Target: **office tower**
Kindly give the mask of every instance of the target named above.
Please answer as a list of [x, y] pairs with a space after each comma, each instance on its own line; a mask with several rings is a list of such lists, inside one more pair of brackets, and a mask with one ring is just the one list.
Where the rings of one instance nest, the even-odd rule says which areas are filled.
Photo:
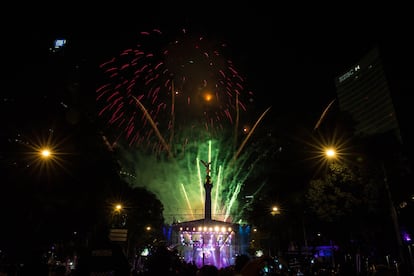
[[384, 68], [379, 49], [376, 47], [369, 52], [356, 64], [335, 79], [335, 83], [337, 91], [337, 96], [340, 110], [349, 114], [355, 122], [355, 134], [365, 137], [367, 136], [393, 132], [401, 143], [401, 137], [398, 120], [391, 95], [389, 84]]
[[[395, 57], [402, 53], [393, 53], [393, 63], [389, 63], [378, 47], [374, 47], [355, 64], [335, 79], [340, 112], [348, 113], [355, 122], [354, 134], [369, 141], [365, 144], [375, 150], [375, 157], [381, 166], [384, 177], [384, 185], [388, 194], [391, 215], [398, 242], [398, 249], [402, 250], [403, 243], [401, 237], [408, 243], [408, 237], [414, 233], [414, 226], [412, 222], [414, 202], [413, 173], [413, 157], [412, 128], [409, 115], [412, 111], [410, 96], [404, 90], [406, 86], [401, 75], [407, 74], [407, 68], [402, 65], [411, 65], [406, 59]], [[405, 254], [400, 250], [400, 257]]]

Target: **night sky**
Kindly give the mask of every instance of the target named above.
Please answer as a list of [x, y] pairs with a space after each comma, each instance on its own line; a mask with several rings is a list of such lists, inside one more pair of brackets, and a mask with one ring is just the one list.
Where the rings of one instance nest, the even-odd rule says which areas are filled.
[[410, 37], [411, 19], [406, 14], [404, 7], [395, 7], [391, 5], [357, 9], [345, 5], [327, 6], [273, 6], [272, 2], [241, 1], [236, 4], [226, 4], [215, 1], [197, 4], [176, 4], [160, 1], [151, 1], [151, 4], [100, 6], [93, 10], [80, 6], [62, 7], [51, 7], [46, 11], [32, 14], [16, 10], [13, 28], [6, 28], [12, 22], [4, 21], [3, 44], [3, 57], [6, 65], [2, 68], [10, 68], [3, 77], [8, 81], [8, 76], [30, 63], [42, 63], [41, 57], [50, 45], [53, 38], [60, 37], [68, 38], [68, 43], [75, 43], [79, 56], [91, 62], [98, 64], [121, 50], [137, 43], [136, 34], [141, 31], [158, 28], [166, 32], [186, 28], [191, 31], [198, 32], [228, 43], [238, 68], [246, 76], [250, 89], [254, 91], [260, 104], [267, 106], [270, 98], [275, 109], [284, 110], [293, 107], [313, 107], [317, 110], [322, 110], [335, 96], [334, 78], [345, 71], [356, 62], [374, 45], [379, 44], [394, 61], [398, 60], [398, 66], [413, 70], [406, 65], [412, 58]]
[[[329, 103], [336, 98], [334, 79], [352, 66], [374, 46], [379, 45], [393, 73], [390, 77], [400, 85], [399, 95], [409, 107], [413, 102], [412, 92], [414, 88], [412, 80], [414, 55], [411, 35], [412, 19], [406, 15], [407, 8], [390, 6], [355, 9], [343, 6], [275, 7], [270, 2], [242, 1], [232, 6], [213, 1], [202, 5], [182, 5], [153, 1], [136, 7], [125, 5], [108, 6], [102, 5], [93, 10], [78, 6], [64, 7], [51, 7], [39, 13], [31, 13], [18, 10], [12, 11], [13, 21], [2, 19], [3, 32], [2, 61], [3, 72], [0, 77], [3, 86], [2, 115], [2, 125], [14, 135], [25, 126], [35, 132], [37, 125], [32, 125], [32, 119], [39, 115], [50, 126], [56, 120], [56, 111], [65, 109], [61, 103], [72, 105], [79, 110], [84, 103], [75, 102], [80, 99], [94, 101], [96, 88], [103, 84], [98, 66], [123, 50], [136, 46], [139, 32], [158, 28], [166, 34], [175, 33], [184, 28], [192, 32], [225, 42], [230, 50], [231, 58], [245, 79], [245, 86], [254, 93], [256, 112], [252, 117], [254, 121], [267, 108], [272, 107], [265, 119], [271, 123], [280, 121], [279, 118], [292, 118], [292, 122], [310, 130]], [[67, 50], [53, 54], [50, 50], [56, 38], [67, 38]], [[81, 97], [70, 99], [73, 86], [78, 80], [82, 81]], [[46, 94], [53, 107], [42, 105]], [[5, 130], [2, 137], [9, 137]]]

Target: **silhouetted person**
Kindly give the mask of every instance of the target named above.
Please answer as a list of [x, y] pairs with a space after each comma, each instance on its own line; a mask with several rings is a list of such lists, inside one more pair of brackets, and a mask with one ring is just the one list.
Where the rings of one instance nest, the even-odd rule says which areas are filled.
[[219, 271], [217, 267], [213, 265], [204, 265], [197, 271], [196, 276], [218, 276]]
[[245, 265], [250, 261], [250, 257], [244, 254], [242, 254], [237, 256], [236, 256], [234, 268], [236, 274], [239, 274]]

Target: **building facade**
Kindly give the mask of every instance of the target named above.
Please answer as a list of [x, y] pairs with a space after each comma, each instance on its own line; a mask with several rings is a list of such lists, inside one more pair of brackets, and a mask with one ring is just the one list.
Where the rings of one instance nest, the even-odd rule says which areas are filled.
[[374, 47], [355, 64], [334, 79], [337, 92], [337, 98], [340, 112], [348, 114], [354, 122], [354, 135], [367, 141], [364, 145], [370, 147], [375, 156], [372, 156], [382, 168], [384, 187], [387, 192], [388, 203], [391, 209], [390, 213], [396, 234], [400, 258], [407, 260], [414, 268], [414, 262], [411, 252], [413, 246], [412, 239], [414, 232], [414, 225], [412, 221], [414, 203], [413, 166], [413, 156], [412, 129], [409, 115], [413, 112], [403, 88], [406, 84], [398, 78], [398, 74], [407, 73], [399, 67], [402, 63], [388, 63], [387, 57], [379, 47]]
[[393, 132], [401, 143], [402, 142], [398, 120], [391, 95], [390, 89], [378, 48], [374, 48], [368, 53], [356, 64], [351, 67], [345, 72], [336, 78], [335, 82], [340, 111], [350, 114], [355, 123], [355, 135], [367, 136]]

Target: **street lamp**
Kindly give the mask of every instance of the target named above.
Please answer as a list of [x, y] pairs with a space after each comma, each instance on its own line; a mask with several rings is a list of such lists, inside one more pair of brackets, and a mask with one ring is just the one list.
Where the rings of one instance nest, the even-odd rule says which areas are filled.
[[41, 158], [46, 159], [52, 158], [52, 153], [49, 148], [43, 148], [45, 149], [41, 149], [39, 153], [41, 157]]
[[312, 145], [315, 149], [312, 155], [311, 159], [315, 159], [317, 161], [311, 166], [316, 166], [316, 169], [314, 173], [314, 177], [327, 172], [327, 169], [331, 167], [331, 165], [338, 161], [340, 161], [345, 157], [344, 151], [346, 147], [345, 143], [338, 141], [328, 141], [316, 142]]
[[115, 212], [119, 212], [117, 213], [121, 212], [121, 211], [123, 207], [121, 204], [116, 204], [114, 210], [115, 208]]
[[113, 205], [112, 223], [112, 227], [115, 228], [125, 228], [126, 224], [127, 214], [124, 210], [125, 209], [123, 205], [121, 203], [117, 203]]
[[29, 166], [38, 171], [39, 175], [43, 175], [46, 173], [47, 176], [50, 177], [52, 173], [57, 173], [56, 166], [57, 165], [63, 168], [63, 161], [60, 157], [61, 153], [57, 149], [50, 145], [37, 145], [32, 147], [32, 151], [28, 153], [29, 162]]
[[274, 216], [280, 214], [280, 211], [278, 207], [276, 206], [272, 206], [271, 211], [272, 216]]
[[[277, 232], [277, 234], [273, 236], [271, 240], [273, 241], [273, 244], [275, 247], [276, 250], [276, 247], [280, 247], [279, 242], [280, 234], [280, 229], [276, 229], [276, 215], [280, 215], [280, 210], [278, 206], [274, 205], [271, 208], [270, 214], [274, 217], [275, 217], [273, 220], [273, 228], [272, 226], [273, 231]], [[278, 251], [281, 248], [277, 248]]]
[[58, 143], [54, 143], [51, 141], [46, 142], [42, 142], [26, 145], [30, 148], [25, 154], [27, 161], [27, 167], [31, 167], [35, 171], [42, 175], [46, 174], [49, 178], [53, 174], [58, 174], [61, 170], [56, 170], [58, 166], [62, 169], [66, 170], [65, 165], [65, 160], [61, 157], [68, 154], [61, 151]]
[[334, 148], [330, 147], [331, 148], [326, 148], [325, 150], [325, 154], [328, 159], [333, 159], [337, 156], [336, 154], [336, 150]]
[[[123, 213], [124, 208], [122, 204], [118, 203], [117, 203], [113, 205], [112, 214], [111, 229], [110, 227], [109, 239], [113, 242], [121, 243], [123, 250], [125, 250], [124, 246], [127, 241], [128, 237], [128, 230], [126, 227], [126, 223], [127, 215], [124, 211]], [[128, 253], [128, 251], [125, 252]]]

